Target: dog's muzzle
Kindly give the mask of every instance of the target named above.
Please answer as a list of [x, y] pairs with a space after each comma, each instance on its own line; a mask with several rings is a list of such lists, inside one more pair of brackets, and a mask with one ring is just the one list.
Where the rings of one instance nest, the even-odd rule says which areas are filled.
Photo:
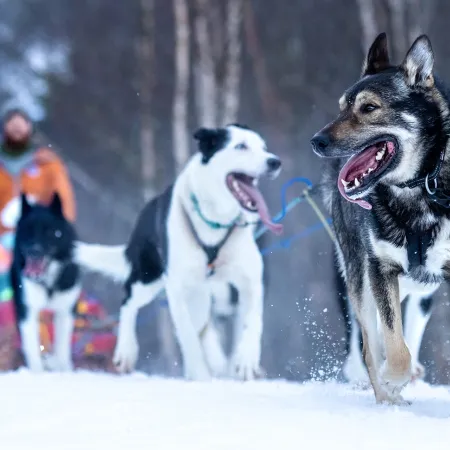
[[325, 152], [330, 143], [330, 139], [328, 135], [324, 133], [320, 132], [317, 132], [313, 137], [310, 142], [311, 142], [312, 148], [315, 153], [320, 157], [325, 157], [327, 156]]

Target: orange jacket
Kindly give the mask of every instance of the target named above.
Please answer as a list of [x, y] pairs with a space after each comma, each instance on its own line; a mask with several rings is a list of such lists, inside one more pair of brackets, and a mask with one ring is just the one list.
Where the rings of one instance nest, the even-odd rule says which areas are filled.
[[[30, 164], [16, 177], [12, 175], [2, 166], [0, 160], [0, 211], [2, 211], [9, 202], [23, 192], [30, 196], [34, 197], [37, 202], [43, 204], [49, 204], [52, 199], [55, 192], [59, 194], [62, 202], [64, 214], [67, 220], [74, 222], [76, 217], [76, 212], [75, 203], [72, 186], [67, 172], [65, 166], [55, 153], [47, 148], [40, 148], [35, 152], [32, 163]], [[0, 235], [7, 231], [13, 231], [0, 222]]]

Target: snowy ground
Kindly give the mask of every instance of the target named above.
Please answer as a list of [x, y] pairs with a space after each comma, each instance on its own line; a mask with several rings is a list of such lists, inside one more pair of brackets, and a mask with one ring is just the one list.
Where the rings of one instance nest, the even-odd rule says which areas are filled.
[[371, 391], [352, 390], [349, 386], [332, 383], [314, 383], [300, 384], [260, 381], [245, 384], [225, 381], [198, 383], [152, 378], [139, 374], [123, 377], [89, 373], [32, 375], [26, 371], [0, 375], [0, 448], [10, 450], [107, 450], [111, 449], [134, 450], [163, 450], [167, 449], [218, 450], [310, 449], [325, 444], [331, 450], [374, 449], [435, 449], [448, 448], [450, 437], [450, 391], [448, 387], [433, 387], [420, 383], [405, 390], [405, 397], [413, 401], [413, 405], [408, 407], [375, 406]]

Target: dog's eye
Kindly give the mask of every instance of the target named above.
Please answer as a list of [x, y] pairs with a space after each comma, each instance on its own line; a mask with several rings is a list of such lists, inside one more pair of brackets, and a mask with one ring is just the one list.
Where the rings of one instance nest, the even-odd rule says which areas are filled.
[[362, 113], [368, 113], [372, 112], [380, 107], [376, 106], [378, 105], [370, 104], [363, 104], [360, 109]]
[[247, 150], [248, 148], [248, 146], [243, 142], [241, 143], [236, 145], [235, 148], [235, 149], [240, 150]]

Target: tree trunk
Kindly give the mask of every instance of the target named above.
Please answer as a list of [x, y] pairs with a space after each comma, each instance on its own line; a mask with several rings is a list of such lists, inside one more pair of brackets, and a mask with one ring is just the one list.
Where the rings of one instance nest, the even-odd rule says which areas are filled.
[[[157, 190], [157, 162], [154, 135], [152, 104], [155, 79], [154, 18], [154, 0], [140, 0], [141, 10], [141, 33], [139, 43], [139, 93], [141, 114], [140, 133], [141, 159], [142, 188], [143, 198], [146, 202], [154, 196]], [[170, 317], [167, 309], [160, 309], [157, 323], [159, 343], [166, 370], [169, 375], [177, 356], [176, 345], [173, 334]]]
[[152, 96], [155, 78], [154, 77], [154, 48], [153, 39], [154, 23], [153, 19], [154, 11], [154, 0], [140, 0], [141, 12], [141, 31], [138, 44], [139, 88], [140, 110], [140, 127], [139, 134], [140, 140], [142, 190], [144, 202], [155, 195], [156, 189], [156, 155], [154, 143], [154, 133], [152, 109]]
[[176, 173], [178, 173], [184, 165], [189, 157], [190, 153], [189, 148], [189, 136], [187, 119], [188, 113], [188, 98], [190, 63], [190, 38], [189, 15], [186, 0], [174, 0], [175, 30], [175, 89], [173, 105], [173, 151]]
[[392, 38], [392, 45], [394, 52], [394, 59], [399, 59], [403, 58], [407, 50], [407, 44], [408, 35], [406, 27], [406, 17], [405, 4], [404, 0], [388, 0], [387, 2], [389, 9], [389, 16], [391, 24]]
[[373, 41], [378, 33], [378, 29], [375, 10], [373, 3], [373, 0], [357, 0], [359, 11], [362, 33], [362, 42], [361, 40], [363, 54], [366, 55]]
[[209, 5], [209, 0], [196, 0], [196, 7], [197, 5], [195, 24], [195, 33], [198, 50], [197, 54], [196, 73], [196, 101], [199, 124], [206, 127], [213, 127], [217, 125], [217, 87], [211, 35], [208, 30], [207, 9]]
[[256, 85], [264, 114], [268, 123], [275, 123], [278, 121], [277, 117], [279, 110], [279, 105], [275, 94], [270, 82], [267, 71], [264, 54], [261, 47], [257, 30], [256, 21], [252, 5], [251, 0], [245, 0], [244, 5], [244, 28], [247, 47], [253, 63], [253, 67]]
[[223, 125], [229, 124], [237, 121], [239, 105], [239, 90], [241, 70], [241, 45], [240, 34], [242, 19], [242, 0], [228, 0], [227, 9], [227, 53], [226, 70], [223, 89], [223, 110], [222, 119]]

